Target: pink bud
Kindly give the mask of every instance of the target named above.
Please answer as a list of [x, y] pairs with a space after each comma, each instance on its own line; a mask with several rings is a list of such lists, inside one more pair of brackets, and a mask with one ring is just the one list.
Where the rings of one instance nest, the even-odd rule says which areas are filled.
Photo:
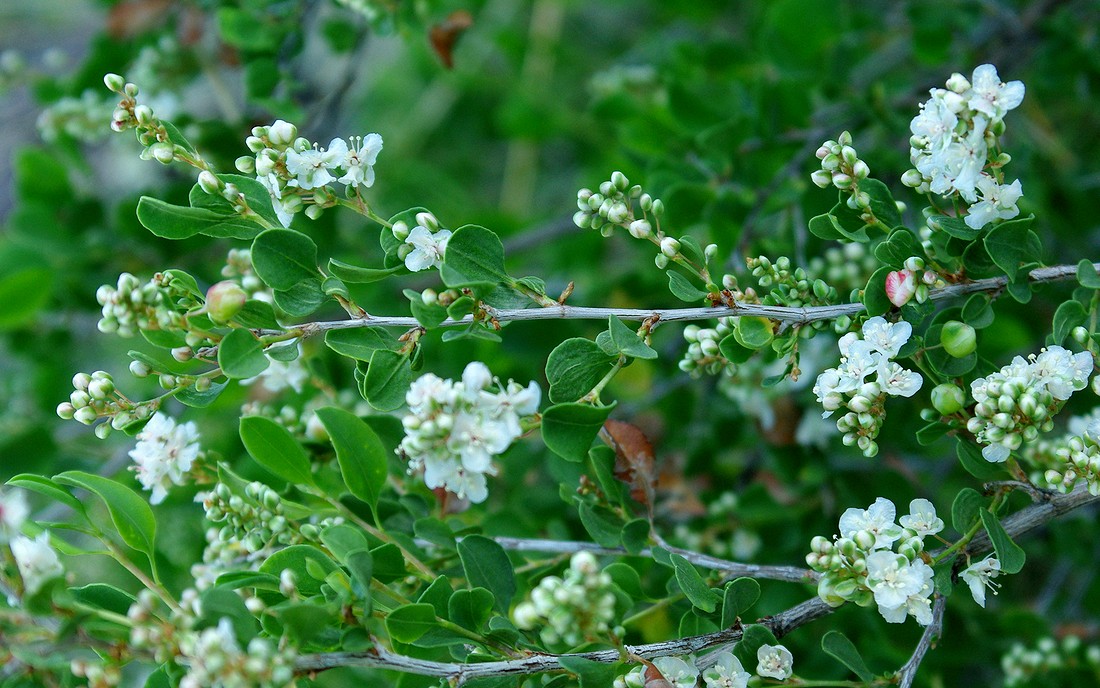
[[886, 276], [885, 290], [889, 300], [895, 306], [899, 308], [908, 302], [914, 296], [917, 286], [915, 273], [910, 270], [904, 269], [891, 272]]

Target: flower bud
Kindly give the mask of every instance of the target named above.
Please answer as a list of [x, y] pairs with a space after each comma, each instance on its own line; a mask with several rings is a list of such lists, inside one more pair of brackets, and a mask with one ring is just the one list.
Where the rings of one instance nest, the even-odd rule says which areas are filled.
[[197, 182], [200, 187], [205, 193], [213, 195], [220, 194], [222, 187], [222, 183], [215, 174], [208, 170], [204, 170], [199, 173]]
[[646, 219], [639, 219], [630, 223], [628, 230], [632, 237], [643, 239], [649, 237], [652, 233], [652, 226]]
[[244, 307], [248, 297], [246, 292], [236, 282], [225, 280], [211, 286], [206, 295], [206, 312], [213, 322], [220, 324], [228, 322]]
[[440, 224], [437, 218], [430, 212], [418, 212], [415, 216], [418, 225], [422, 226], [432, 232], [436, 232], [440, 228]]
[[234, 165], [237, 170], [245, 174], [254, 174], [256, 171], [256, 162], [254, 157], [250, 156], [240, 156], [234, 161]]
[[911, 300], [916, 292], [917, 286], [914, 273], [911, 270], [905, 269], [888, 273], [885, 284], [885, 290], [888, 298], [893, 305], [900, 308]]
[[901, 180], [903, 185], [910, 188], [915, 188], [920, 186], [925, 181], [923, 176], [917, 169], [910, 169], [903, 173]]
[[822, 170], [816, 170], [811, 173], [811, 182], [821, 189], [828, 188], [832, 183], [832, 176], [828, 171]]
[[[655, 264], [659, 269], [663, 270], [667, 268], [669, 264], [669, 258], [661, 252], [655, 258]], [[1100, 380], [1100, 377], [1096, 378]]]
[[943, 383], [934, 388], [931, 393], [931, 399], [933, 407], [942, 415], [950, 415], [959, 411], [964, 407], [966, 398], [963, 390], [955, 384], [949, 383]]
[[629, 186], [629, 179], [620, 171], [617, 170], [612, 173], [610, 181], [614, 187], [621, 191], [625, 191]]
[[573, 214], [573, 223], [578, 227], [583, 229], [589, 227], [591, 215], [587, 212], [583, 210], [580, 210]]
[[125, 83], [125, 79], [120, 75], [113, 73], [108, 73], [103, 77], [104, 85], [111, 91], [118, 93], [122, 93]]
[[661, 253], [669, 258], [673, 258], [679, 254], [681, 246], [679, 241], [672, 237], [666, 237], [660, 241], [660, 247]]
[[964, 358], [976, 350], [976, 333], [972, 326], [957, 320], [951, 320], [944, 324], [940, 334], [940, 340], [946, 352], [954, 358]]
[[297, 130], [296, 126], [283, 120], [276, 120], [268, 129], [268, 139], [273, 145], [282, 146], [288, 145], [297, 138]]
[[398, 221], [392, 224], [391, 231], [394, 237], [403, 243], [407, 239], [410, 233], [410, 229], [405, 221]]
[[74, 419], [83, 424], [90, 425], [98, 418], [98, 413], [91, 406], [84, 406], [84, 407], [77, 409], [74, 414]]
[[629, 211], [626, 205], [620, 202], [616, 202], [611, 205], [607, 213], [607, 219], [614, 224], [620, 224], [624, 222], [629, 215]]
[[852, 167], [852, 175], [858, 180], [866, 179], [870, 173], [869, 166], [862, 160], [857, 160]]

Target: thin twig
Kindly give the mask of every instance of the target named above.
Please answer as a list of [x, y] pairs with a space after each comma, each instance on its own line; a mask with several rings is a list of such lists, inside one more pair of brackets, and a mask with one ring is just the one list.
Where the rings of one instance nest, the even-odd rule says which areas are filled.
[[1041, 502], [1049, 501], [1060, 494], [1056, 491], [1040, 488], [1032, 484], [1020, 481], [1009, 480], [987, 482], [983, 486], [983, 490], [987, 495], [1003, 489], [1012, 490], [1019, 490], [1028, 494], [1034, 501]]
[[[862, 302], [803, 308], [775, 306], [739, 302], [733, 307], [724, 306], [665, 309], [637, 309], [556, 305], [539, 308], [515, 309], [486, 309], [497, 322], [540, 320], [607, 320], [611, 314], [623, 320], [640, 321], [656, 317], [662, 322], [708, 320], [731, 316], [758, 316], [794, 325], [804, 325], [812, 322], [833, 320], [842, 316], [853, 316], [865, 310]], [[304, 338], [332, 330], [352, 329], [364, 327], [416, 327], [420, 325], [415, 318], [408, 316], [372, 316], [336, 321], [319, 321], [293, 326]], [[984, 292], [999, 292], [1009, 283], [1007, 277], [1002, 276], [946, 286], [930, 291], [929, 298], [934, 301]], [[1035, 284], [1076, 278], [1077, 265], [1062, 265], [1035, 269], [1029, 273], [1029, 280]], [[447, 319], [440, 324], [444, 327], [465, 326], [472, 322], [472, 314], [460, 319]], [[284, 330], [259, 330], [260, 335], [284, 334]], [[1100, 272], [1100, 262], [1093, 265]]]
[[926, 628], [911, 657], [896, 674], [900, 688], [910, 688], [915, 678], [919, 667], [924, 657], [934, 644], [940, 637], [942, 632], [943, 618], [946, 605], [946, 598], [937, 594], [932, 605], [932, 621]]

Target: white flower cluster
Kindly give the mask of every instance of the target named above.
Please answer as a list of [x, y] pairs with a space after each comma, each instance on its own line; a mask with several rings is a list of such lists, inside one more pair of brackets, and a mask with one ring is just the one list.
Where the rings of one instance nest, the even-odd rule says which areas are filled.
[[109, 121], [115, 108], [115, 99], [111, 97], [102, 97], [96, 92], [90, 89], [84, 91], [79, 97], [67, 96], [61, 98], [42, 110], [37, 119], [35, 125], [43, 139], [49, 143], [54, 143], [63, 137], [68, 137], [86, 143], [94, 143], [105, 137], [108, 131], [103, 122]]
[[137, 445], [129, 453], [135, 464], [132, 468], [143, 488], [151, 491], [150, 502], [156, 504], [162, 503], [172, 485], [186, 485], [186, 477], [201, 453], [197, 428], [193, 422], [178, 424], [170, 417], [157, 412], [137, 435]]
[[[716, 656], [713, 664], [701, 673], [705, 688], [746, 688], [753, 676], [745, 670], [739, 659], [730, 651], [723, 651]], [[793, 675], [793, 655], [782, 645], [763, 644], [758, 648], [756, 674], [761, 677], [784, 681]], [[652, 664], [671, 685], [677, 688], [696, 688], [700, 674], [691, 656], [686, 658], [667, 656], [655, 658]], [[614, 688], [645, 688], [647, 666], [638, 666], [615, 681]]]
[[970, 228], [979, 229], [997, 219], [1009, 219], [1018, 216], [1017, 202], [1022, 194], [1019, 179], [1007, 185], [984, 170], [988, 162], [994, 162], [998, 168], [1008, 159], [996, 152], [997, 139], [1004, 131], [1003, 117], [1022, 102], [1025, 90], [1021, 81], [1002, 82], [994, 65], [984, 64], [975, 69], [970, 80], [957, 73], [948, 78], [945, 89], [935, 88], [930, 91], [931, 98], [920, 105], [920, 112], [911, 122], [910, 156], [915, 168], [903, 175], [903, 182], [923, 193], [931, 191], [944, 196], [957, 195], [972, 206], [964, 220]]
[[10, 540], [9, 546], [22, 580], [25, 594], [32, 595], [39, 591], [47, 582], [64, 574], [64, 569], [56, 552], [50, 544], [48, 531], [42, 531], [37, 537], [31, 538], [18, 534]]
[[1067, 493], [1084, 479], [1091, 494], [1100, 496], [1100, 406], [1085, 416], [1075, 416], [1068, 421], [1066, 434], [1057, 438], [1039, 440], [1022, 450], [1022, 458], [1033, 469], [1029, 477], [1034, 484]]
[[178, 328], [182, 325], [182, 314], [176, 309], [175, 300], [182, 295], [168, 285], [168, 280], [160, 272], [143, 285], [137, 277], [129, 273], [121, 273], [115, 286], [103, 285], [96, 290], [96, 299], [102, 307], [102, 317], [98, 324], [98, 329], [105, 333], [115, 332], [123, 337], [132, 337], [140, 330], [164, 330]]
[[186, 633], [180, 638], [178, 663], [187, 667], [187, 674], [179, 681], [180, 688], [250, 688], [254, 686], [266, 686], [277, 687], [294, 685], [294, 661], [296, 654], [292, 648], [278, 649], [270, 640], [257, 637], [250, 641], [246, 650], [242, 650], [228, 618], [222, 618], [216, 627], [207, 628], [199, 632]]
[[989, 462], [1003, 462], [1025, 442], [1033, 442], [1041, 432], [1049, 432], [1053, 427], [1053, 417], [1076, 390], [1084, 389], [1093, 370], [1093, 358], [1090, 352], [1073, 353], [1061, 346], [1053, 345], [1025, 359], [1019, 355], [999, 371], [971, 382], [971, 393], [976, 403], [974, 416], [967, 422], [967, 428], [983, 446], [983, 457]]
[[523, 433], [522, 421], [537, 412], [541, 396], [541, 389], [535, 381], [525, 387], [511, 380], [506, 384], [495, 378], [483, 363], [471, 362], [464, 370], [461, 381], [457, 382], [428, 373], [414, 381], [406, 395], [409, 412], [402, 420], [406, 434], [397, 450], [409, 460], [409, 473], [422, 470], [428, 488], [442, 488], [473, 502], [483, 502], [487, 496], [486, 475], [495, 475], [496, 470], [492, 463], [493, 457], [502, 453]]
[[932, 622], [931, 604], [933, 570], [921, 559], [920, 554], [924, 549], [924, 538], [939, 533], [945, 527], [929, 500], [915, 499], [910, 504], [910, 513], [895, 523], [896, 507], [891, 501], [880, 497], [866, 509], [848, 508], [839, 521], [840, 537], [833, 541], [821, 536], [814, 537], [806, 561], [811, 568], [822, 573], [818, 588], [819, 598], [834, 607], [850, 601], [865, 607], [876, 603], [881, 615], [890, 623], [901, 623], [910, 615], [925, 627]]
[[604, 637], [611, 629], [616, 601], [610, 575], [601, 571], [595, 557], [589, 552], [578, 552], [572, 556], [569, 567], [562, 577], [547, 576], [531, 591], [529, 599], [518, 604], [512, 614], [518, 628], [525, 629], [541, 628], [540, 636], [547, 645], [564, 644], [572, 648], [585, 642]]
[[284, 226], [289, 227], [294, 215], [304, 209], [308, 217], [316, 220], [323, 208], [336, 203], [327, 185], [335, 181], [352, 188], [373, 186], [375, 178], [373, 167], [382, 148], [382, 138], [376, 133], [352, 137], [347, 141], [340, 138], [333, 138], [326, 149], [299, 136], [295, 125], [279, 119], [273, 125], [255, 127], [245, 143], [255, 156], [243, 156], [236, 160], [236, 168], [246, 174], [254, 174], [270, 193], [275, 211]]
[[444, 260], [447, 244], [452, 234], [450, 230], [442, 229], [438, 220], [431, 212], [420, 212], [415, 215], [416, 225], [411, 230], [404, 221], [396, 221], [391, 228], [392, 235], [401, 243], [397, 253], [409, 271], [416, 272], [439, 267]]
[[[1002, 657], [1001, 664], [1006, 688], [1021, 688], [1038, 685], [1083, 685], [1084, 675], [1092, 674], [1088, 677], [1095, 680], [1100, 679], [1100, 645], [1094, 643], [1086, 646], [1079, 635], [1065, 635], [1060, 642], [1050, 637], [1041, 638], [1031, 650], [1021, 643], [1014, 643], [1009, 652]], [[1053, 677], [1063, 675], [1068, 681], [1064, 684]]]
[[838, 419], [837, 427], [843, 434], [844, 445], [855, 444], [868, 457], [876, 456], [879, 447], [875, 441], [885, 417], [885, 401], [887, 396], [899, 396], [910, 397], [920, 389], [923, 382], [921, 374], [904, 368], [893, 360], [912, 334], [912, 326], [907, 322], [889, 323], [879, 315], [866, 321], [862, 327], [862, 339], [855, 333], [848, 333], [838, 341], [842, 358], [839, 367], [826, 370], [818, 376], [813, 391], [824, 408], [823, 418], [844, 407], [849, 411]]

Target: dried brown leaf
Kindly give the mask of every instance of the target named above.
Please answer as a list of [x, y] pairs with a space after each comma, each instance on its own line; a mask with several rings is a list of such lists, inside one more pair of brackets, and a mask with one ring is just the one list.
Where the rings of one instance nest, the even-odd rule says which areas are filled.
[[464, 32], [473, 25], [473, 17], [467, 10], [455, 10], [444, 21], [432, 27], [429, 32], [429, 39], [432, 46], [447, 69], [453, 69], [453, 50], [458, 40]]
[[600, 432], [601, 439], [616, 452], [614, 474], [616, 478], [630, 486], [632, 499], [651, 508], [653, 503], [653, 496], [657, 483], [653, 445], [643, 431], [634, 424], [609, 418]]

